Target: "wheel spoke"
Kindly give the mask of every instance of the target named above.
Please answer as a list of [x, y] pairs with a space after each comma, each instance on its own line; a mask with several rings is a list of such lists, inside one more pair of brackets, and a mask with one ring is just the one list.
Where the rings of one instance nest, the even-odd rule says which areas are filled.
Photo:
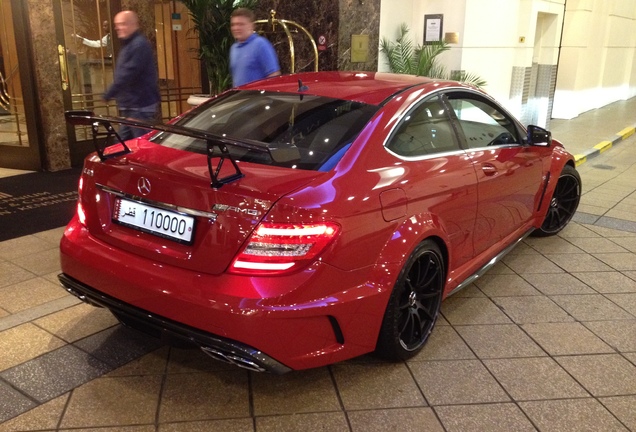
[[405, 278], [398, 308], [399, 315], [397, 329], [402, 345], [409, 350], [415, 350], [423, 344], [435, 322], [441, 300], [441, 292], [443, 284], [443, 276], [441, 272], [441, 266], [438, 255], [430, 251], [426, 251], [412, 265]]
[[431, 311], [429, 307], [425, 307], [422, 303], [418, 302], [417, 305], [417, 309], [420, 313], [424, 314], [426, 319], [430, 321], [435, 319], [435, 315], [434, 311]]
[[411, 320], [413, 324], [413, 333], [411, 341], [414, 343], [418, 343], [421, 341], [421, 337], [423, 328], [423, 323], [420, 316], [419, 315], [416, 310], [414, 310], [411, 315], [412, 319]]

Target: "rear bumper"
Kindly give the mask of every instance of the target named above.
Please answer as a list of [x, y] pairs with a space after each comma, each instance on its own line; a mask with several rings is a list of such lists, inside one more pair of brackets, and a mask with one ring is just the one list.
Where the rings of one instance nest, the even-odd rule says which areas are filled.
[[68, 226], [60, 243], [61, 283], [71, 292], [84, 300], [113, 310], [123, 322], [157, 336], [176, 337], [196, 344], [213, 357], [255, 370], [265, 370], [277, 373], [318, 367], [348, 359], [373, 351], [390, 292], [399, 269], [382, 266], [375, 275], [373, 267], [347, 272], [321, 263], [304, 271], [283, 277], [250, 277], [227, 274], [213, 275], [159, 263], [148, 257], [143, 257], [112, 246], [94, 237], [74, 219]]
[[108, 308], [120, 318], [123, 323], [156, 337], [161, 338], [177, 339], [197, 345], [207, 354], [218, 360], [224, 361], [251, 370], [259, 372], [271, 372], [277, 374], [283, 374], [292, 370], [291, 369], [256, 349], [247, 345], [234, 341], [216, 336], [191, 327], [148, 312], [106, 295], [62, 273], [58, 277], [59, 281], [67, 291], [81, 300], [92, 305]]

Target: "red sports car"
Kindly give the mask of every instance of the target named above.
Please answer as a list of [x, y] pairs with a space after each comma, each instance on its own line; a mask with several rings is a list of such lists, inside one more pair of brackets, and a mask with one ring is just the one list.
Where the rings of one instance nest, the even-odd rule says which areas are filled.
[[165, 339], [193, 343], [211, 356], [253, 370], [278, 373], [326, 365], [371, 352], [391, 360], [409, 359], [423, 348], [435, 324], [443, 299], [474, 281], [528, 235], [550, 236], [568, 224], [578, 205], [582, 186], [573, 158], [546, 130], [531, 125], [526, 129], [486, 93], [461, 83], [412, 76], [362, 72], [327, 72], [281, 76], [227, 91], [138, 139], [113, 144], [116, 122], [148, 127], [145, 123], [68, 111], [68, 121], [92, 126], [97, 151], [85, 159], [76, 214], [61, 239], [61, 284], [87, 302], [109, 308], [121, 322]]

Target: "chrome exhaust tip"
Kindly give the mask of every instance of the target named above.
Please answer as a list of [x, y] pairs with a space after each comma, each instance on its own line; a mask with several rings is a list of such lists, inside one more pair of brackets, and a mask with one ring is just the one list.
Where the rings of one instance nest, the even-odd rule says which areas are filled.
[[265, 372], [268, 370], [263, 367], [259, 365], [255, 362], [249, 359], [241, 357], [231, 353], [226, 353], [214, 348], [209, 347], [205, 346], [201, 346], [200, 349], [206, 354], [214, 359], [237, 366], [241, 368], [256, 372]]

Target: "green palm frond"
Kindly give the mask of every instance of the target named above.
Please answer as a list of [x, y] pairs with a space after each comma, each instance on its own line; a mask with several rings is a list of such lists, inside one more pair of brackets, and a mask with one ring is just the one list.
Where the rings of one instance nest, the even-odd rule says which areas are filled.
[[476, 87], [481, 88], [485, 87], [487, 84], [487, 82], [477, 75], [475, 74], [464, 71], [457, 71], [451, 78], [451, 79], [473, 85]]
[[391, 42], [384, 38], [381, 41], [380, 51], [386, 54], [389, 66], [392, 71], [396, 73], [408, 74], [412, 74], [414, 70], [414, 50], [412, 41], [406, 37], [409, 31], [408, 27], [403, 23], [400, 28], [399, 35], [395, 42]]
[[450, 47], [446, 42], [441, 41], [419, 47], [416, 51], [417, 66], [415, 75], [422, 76], [426, 76], [438, 78], [442, 78], [442, 76], [432, 76], [430, 71], [439, 71], [440, 69], [436, 60], [438, 55], [445, 51], [449, 51]]
[[211, 94], [218, 94], [231, 86], [231, 77], [229, 69], [229, 52], [234, 39], [231, 32], [230, 21], [232, 12], [237, 8], [241, 7], [254, 8], [259, 0], [181, 0], [189, 11], [193, 21], [194, 31], [198, 34], [200, 45], [198, 57], [204, 65], [210, 82], [210, 90]]
[[449, 79], [450, 74], [448, 72], [445, 66], [437, 63], [432, 65], [427, 74], [418, 74], [418, 76], [426, 76], [431, 78], [442, 79], [444, 80]]
[[406, 24], [402, 23], [400, 27], [398, 36], [394, 43], [382, 37], [380, 44], [380, 52], [386, 56], [387, 63], [391, 72], [402, 74], [408, 74], [440, 79], [451, 79], [471, 84], [480, 88], [486, 86], [486, 81], [474, 74], [461, 71], [452, 74], [448, 72], [446, 68], [437, 61], [440, 54], [451, 49], [450, 45], [444, 41], [435, 42], [430, 44], [414, 46], [413, 42], [407, 37], [409, 30]]

